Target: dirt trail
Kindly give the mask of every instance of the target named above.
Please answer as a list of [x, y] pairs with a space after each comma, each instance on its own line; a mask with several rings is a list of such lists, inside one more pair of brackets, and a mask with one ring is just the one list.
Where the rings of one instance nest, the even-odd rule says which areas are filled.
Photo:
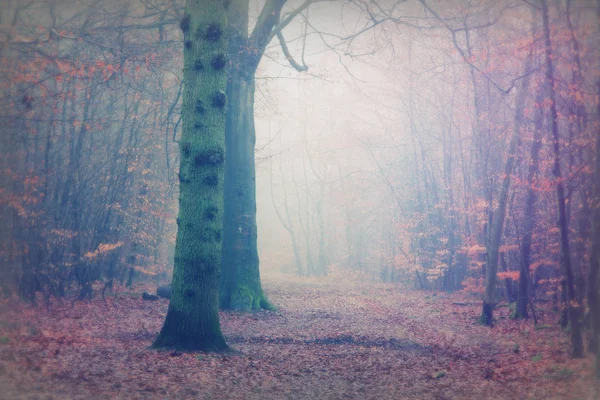
[[593, 399], [588, 372], [589, 360], [573, 362], [559, 349], [567, 349], [565, 335], [551, 327], [533, 331], [530, 322], [516, 322], [505, 319], [508, 310], [498, 310], [499, 322], [493, 330], [473, 324], [478, 310], [476, 306], [452, 305], [465, 297], [461, 294], [449, 295], [418, 292], [336, 276], [320, 281], [268, 275], [265, 279], [266, 292], [280, 311], [250, 314], [222, 313], [223, 331], [232, 347], [243, 353], [239, 355], [175, 354], [147, 349], [163, 321], [167, 306], [165, 299], [153, 304], [124, 293], [104, 304], [101, 300], [70, 306], [53, 305], [53, 312], [21, 306], [5, 307], [0, 315], [0, 336], [9, 342], [0, 346], [0, 399], [124, 398], [155, 399], [456, 399]]

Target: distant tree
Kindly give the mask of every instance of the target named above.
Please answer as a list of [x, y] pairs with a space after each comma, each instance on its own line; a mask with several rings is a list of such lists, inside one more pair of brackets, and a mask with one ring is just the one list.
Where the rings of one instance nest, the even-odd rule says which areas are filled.
[[283, 213], [279, 208], [275, 200], [273, 178], [273, 159], [270, 160], [270, 181], [271, 197], [274, 211], [283, 227], [289, 234], [294, 256], [296, 270], [296, 274], [300, 276], [306, 275], [306, 271], [303, 267], [302, 259], [300, 249], [300, 245], [297, 232], [290, 210], [290, 206], [288, 198], [288, 192], [286, 188], [286, 183], [283, 176], [284, 169], [283, 164], [283, 158], [279, 157], [279, 172], [282, 179], [281, 184], [281, 188], [283, 208]]
[[[590, 265], [588, 277], [588, 286], [587, 297], [589, 308], [589, 314], [591, 318], [592, 332], [592, 336], [590, 342], [590, 350], [595, 353], [596, 359], [596, 375], [598, 380], [600, 380], [600, 133], [596, 131], [595, 146], [594, 169], [593, 196], [592, 201], [592, 238], [590, 260]], [[600, 118], [600, 102], [597, 108], [597, 114]], [[600, 79], [597, 84], [598, 93], [600, 94]]]
[[[587, 297], [592, 328], [592, 334], [590, 342], [590, 350], [595, 353], [596, 363], [596, 378], [600, 383], [600, 131], [597, 127], [595, 134], [595, 148], [594, 165], [593, 192], [591, 208], [592, 212], [592, 237], [590, 260], [590, 265], [588, 277]], [[600, 102], [598, 102], [596, 110], [597, 121], [600, 121]], [[600, 96], [600, 77], [596, 82], [596, 91]], [[600, 4], [598, 4], [596, 12], [600, 22]]]
[[[514, 124], [510, 140], [507, 159], [505, 164], [502, 184], [498, 200], [498, 205], [493, 214], [490, 229], [490, 236], [486, 248], [487, 255], [486, 276], [486, 282], [482, 312], [480, 320], [484, 325], [492, 325], [493, 321], [493, 311], [495, 304], [496, 282], [499, 256], [499, 252], [506, 214], [509, 188], [520, 142], [521, 128], [523, 124], [523, 117], [529, 86], [529, 77], [524, 79], [519, 89], [517, 94]], [[525, 63], [524, 70], [525, 74], [531, 70], [531, 53]]]
[[541, 0], [544, 35], [546, 76], [549, 95], [553, 158], [553, 173], [556, 183], [556, 196], [558, 208], [558, 221], [557, 226], [560, 233], [560, 252], [561, 264], [564, 275], [566, 301], [572, 346], [572, 353], [574, 357], [583, 357], [584, 351], [580, 323], [581, 306], [577, 302], [575, 296], [575, 286], [571, 260], [568, 222], [565, 203], [565, 192], [560, 161], [561, 156], [557, 106], [556, 101], [553, 54], [553, 50], [550, 32], [549, 12], [546, 0]]
[[539, 170], [539, 156], [542, 145], [542, 133], [544, 117], [541, 107], [544, 95], [544, 91], [538, 89], [535, 100], [537, 105], [534, 117], [534, 124], [533, 141], [530, 151], [530, 160], [527, 175], [527, 192], [525, 204], [523, 227], [523, 235], [520, 246], [521, 260], [519, 274], [517, 304], [513, 316], [515, 318], [527, 318], [528, 314], [527, 309], [531, 294], [529, 289], [530, 283], [530, 270], [533, 232], [535, 223], [536, 209], [536, 204], [538, 195], [534, 187], [534, 180]]

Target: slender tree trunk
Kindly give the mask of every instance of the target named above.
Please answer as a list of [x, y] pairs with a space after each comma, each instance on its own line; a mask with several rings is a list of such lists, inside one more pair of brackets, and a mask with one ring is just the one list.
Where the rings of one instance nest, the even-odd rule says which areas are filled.
[[[595, 136], [595, 146], [593, 191], [591, 208], [592, 212], [592, 235], [590, 261], [590, 266], [588, 276], [587, 298], [589, 309], [589, 314], [591, 318], [592, 332], [590, 343], [590, 351], [595, 352], [596, 364], [596, 377], [599, 384], [600, 382], [600, 131], [596, 129]], [[596, 114], [600, 120], [600, 103], [598, 103]], [[600, 78], [597, 82], [597, 93], [600, 94]], [[600, 4], [598, 4], [597, 11], [597, 15], [600, 22]]]
[[[287, 192], [285, 187], [285, 183], [282, 179], [283, 198], [284, 208], [286, 218], [284, 219], [276, 204], [274, 195], [273, 194], [273, 174], [272, 167], [270, 172], [271, 184], [271, 196], [274, 209], [279, 220], [290, 236], [290, 239], [292, 244], [296, 268], [296, 273], [301, 276], [305, 274], [302, 266], [302, 262], [299, 247], [289, 209], [287, 198]], [[283, 173], [283, 168], [280, 157], [280, 172]]]
[[188, 350], [218, 351], [228, 348], [221, 333], [218, 309], [218, 297], [222, 247], [223, 183], [224, 173], [227, 70], [226, 66], [227, 42], [227, 13], [224, 2], [220, 0], [187, 0], [184, 16], [180, 26], [184, 33], [184, 78], [185, 88], [182, 105], [183, 121], [180, 149], [180, 189], [178, 225], [172, 286], [172, 295], [164, 324], [153, 346], [157, 348], [178, 348]]
[[[592, 237], [590, 261], [590, 267], [588, 277], [588, 285], [587, 296], [592, 328], [592, 334], [590, 342], [590, 350], [596, 354], [596, 377], [600, 382], [600, 132], [596, 131], [594, 170], [594, 176], [592, 204]], [[600, 80], [597, 84], [598, 90], [600, 94]], [[600, 118], [600, 103], [597, 112]]]
[[319, 190], [318, 197], [315, 202], [315, 216], [317, 228], [317, 239], [319, 248], [318, 251], [317, 266], [316, 264], [317, 275], [327, 275], [328, 271], [329, 257], [327, 253], [327, 244], [325, 234], [325, 221], [323, 207], [323, 203], [325, 192], [325, 183], [322, 176], [315, 167], [306, 142], [306, 135], [303, 138], [306, 144], [306, 148], [309, 166], [314, 175], [317, 179], [319, 184]]
[[[511, 177], [520, 141], [519, 139], [524, 111], [524, 106], [528, 91], [530, 78], [526, 77], [523, 81], [522, 85], [517, 95], [515, 117], [512, 135], [510, 141], [508, 155], [504, 171], [504, 176], [498, 200], [498, 204], [497, 208], [493, 214], [491, 223], [489, 227], [489, 239], [486, 244], [487, 263], [486, 268], [486, 282], [482, 312], [480, 319], [480, 323], [491, 326], [493, 322], [493, 310], [495, 303], [496, 281], [500, 246], [504, 223]], [[525, 65], [525, 73], [529, 72], [531, 65], [531, 55]]]
[[541, 90], [536, 97], [536, 105], [541, 105], [536, 110], [534, 116], [534, 126], [533, 141], [530, 152], [530, 159], [527, 178], [527, 194], [525, 205], [523, 227], [524, 231], [521, 246], [521, 259], [519, 275], [517, 304], [512, 318], [528, 318], [527, 307], [529, 303], [529, 269], [531, 261], [531, 252], [533, 231], [535, 224], [536, 213], [537, 192], [533, 187], [535, 177], [539, 169], [539, 154], [542, 146], [541, 135], [544, 119], [541, 107], [544, 95]]
[[[505, 278], [504, 281], [505, 286], [507, 295], [507, 301], [510, 303], [514, 303], [516, 300], [516, 298], [513, 287], [513, 281], [509, 278]], [[508, 268], [506, 260], [506, 255], [504, 252], [500, 252], [499, 255], [502, 272], [508, 272]], [[509, 224], [507, 221], [507, 227]]]
[[[320, 275], [318, 268], [314, 261], [312, 252], [311, 239], [313, 231], [311, 229], [311, 212], [310, 191], [305, 156], [303, 153], [302, 158], [302, 168], [304, 181], [306, 186], [305, 191], [305, 204], [306, 222], [302, 225], [306, 247], [306, 251], [307, 269], [310, 275]], [[304, 139], [306, 136], [306, 121], [308, 121], [306, 97], [304, 92], [304, 111], [305, 115], [304, 134]], [[299, 197], [300, 187], [296, 182], [294, 176], [294, 181], [296, 188], [296, 192], [298, 196], [298, 203], [300, 206], [300, 201]], [[302, 218], [301, 211], [302, 207], [299, 207], [298, 214], [300, 221]]]
[[[445, 209], [446, 219], [447, 217], [446, 230], [448, 239], [447, 246], [448, 255], [446, 259], [447, 269], [443, 277], [442, 288], [445, 290], [456, 290], [456, 281], [455, 276], [456, 272], [453, 267], [456, 248], [456, 238], [455, 234], [457, 228], [455, 212], [454, 193], [452, 186], [452, 179], [453, 161], [451, 144], [453, 140], [452, 133], [452, 128], [448, 129], [448, 139], [444, 136], [443, 144], [444, 172]], [[453, 108], [454, 102], [454, 98], [452, 98], [451, 109]]]
[[321, 192], [320, 197], [316, 205], [317, 227], [318, 242], [319, 246], [318, 255], [318, 264], [317, 266], [319, 275], [328, 275], [328, 258], [326, 247], [325, 229], [325, 225], [323, 213], [323, 195], [324, 187], [322, 186], [320, 187]]
[[[591, 223], [589, 216], [591, 212], [589, 205], [591, 201], [592, 185], [584, 185], [578, 192], [581, 199], [582, 208], [577, 219], [577, 234], [579, 238], [574, 245], [574, 270], [576, 278], [576, 294], [579, 302], [585, 297], [585, 276], [584, 272], [585, 256], [588, 250], [587, 245], [590, 239]], [[573, 137], [580, 137], [587, 127], [587, 114], [585, 105], [583, 100], [572, 99], [569, 122], [569, 155], [570, 159], [569, 168], [573, 167], [574, 160], [576, 155], [580, 163], [593, 162], [594, 158], [590, 156], [590, 149], [583, 146], [574, 145]], [[582, 66], [581, 62], [579, 41], [577, 39], [572, 21], [571, 10], [572, 0], [567, 0], [565, 6], [565, 18], [571, 41], [573, 62], [571, 66], [572, 79], [571, 83], [578, 91], [583, 88]], [[569, 188], [570, 195], [576, 190], [575, 183], [570, 183]]]
[[556, 103], [556, 98], [554, 84], [554, 74], [552, 58], [552, 46], [549, 25], [549, 12], [546, 0], [542, 0], [542, 11], [544, 31], [545, 47], [546, 47], [545, 54], [547, 81], [550, 96], [551, 128], [553, 144], [554, 163], [553, 164], [553, 172], [556, 182], [556, 188], [559, 218], [558, 219], [558, 226], [560, 233], [561, 263], [565, 277], [566, 291], [566, 305], [568, 312], [573, 355], [575, 357], [583, 357], [584, 353], [581, 329], [579, 321], [580, 311], [580, 306], [576, 303], [574, 287], [574, 281], [570, 255], [568, 231], [568, 224], [565, 203], [565, 190], [562, 178], [560, 162], [560, 140], [558, 128], [558, 117]]

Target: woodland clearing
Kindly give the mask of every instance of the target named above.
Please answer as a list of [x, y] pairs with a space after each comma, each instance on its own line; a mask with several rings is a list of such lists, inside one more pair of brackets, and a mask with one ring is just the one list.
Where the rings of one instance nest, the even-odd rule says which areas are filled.
[[264, 279], [266, 293], [278, 308], [277, 312], [221, 313], [222, 330], [233, 351], [219, 354], [169, 352], [150, 349], [167, 312], [168, 300], [142, 301], [140, 294], [151, 286], [138, 284], [132, 291], [120, 289], [105, 301], [98, 297], [90, 301], [51, 303], [49, 312], [42, 304], [35, 307], [12, 300], [3, 302], [0, 313], [0, 399], [183, 399], [187, 398], [218, 399], [594, 399], [591, 358], [576, 360], [569, 358], [569, 339], [556, 323], [558, 315], [542, 305], [538, 306], [538, 327], [530, 320], [510, 320], [510, 306], [499, 304], [496, 325], [492, 329], [475, 323], [480, 311], [480, 301], [466, 294], [408, 290], [396, 285], [376, 283], [335, 272], [326, 278], [302, 278], [280, 275], [266, 275]]

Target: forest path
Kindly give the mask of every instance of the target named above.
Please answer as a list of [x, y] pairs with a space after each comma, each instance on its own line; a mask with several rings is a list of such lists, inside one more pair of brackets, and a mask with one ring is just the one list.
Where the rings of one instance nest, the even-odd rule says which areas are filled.
[[339, 273], [324, 279], [306, 279], [277, 275], [264, 276], [264, 287], [271, 301], [278, 306], [278, 312], [260, 312], [252, 314], [222, 313], [222, 329], [230, 345], [243, 354], [184, 354], [152, 351], [148, 348], [161, 326], [168, 304], [166, 300], [147, 302], [141, 300], [138, 293], [149, 288], [139, 286], [136, 293], [121, 293], [104, 303], [99, 298], [90, 302], [53, 304], [49, 314], [45, 309], [7, 303], [0, 307], [0, 363], [0, 399], [130, 399], [504, 399], [594, 399], [589, 379], [590, 360], [571, 361], [565, 351], [568, 347], [566, 335], [555, 327], [551, 313], [540, 310], [543, 329], [534, 329], [530, 321], [508, 320], [509, 308], [501, 307], [497, 310], [498, 324], [492, 329], [474, 324], [479, 311], [478, 302], [461, 293], [449, 294], [407, 290], [388, 284], [374, 283]]
[[[294, 281], [293, 286], [283, 277], [266, 277], [267, 293], [279, 308], [279, 315], [259, 312], [249, 324], [245, 316], [232, 315], [224, 324], [224, 330], [236, 348], [248, 354], [262, 354], [262, 360], [270, 364], [289, 363], [278, 377], [277, 384], [285, 392], [289, 387], [289, 398], [425, 398], [440, 399], [463, 398], [519, 398], [518, 384], [511, 385], [492, 379], [495, 357], [500, 351], [510, 351], [510, 346], [503, 347], [487, 334], [489, 329], [482, 327], [475, 338], [465, 327], [465, 322], [459, 318], [440, 318], [441, 308], [446, 306], [444, 298], [421, 292], [406, 291], [388, 284], [375, 284], [354, 279], [307, 279]], [[274, 347], [265, 354], [260, 347], [265, 345]]]

